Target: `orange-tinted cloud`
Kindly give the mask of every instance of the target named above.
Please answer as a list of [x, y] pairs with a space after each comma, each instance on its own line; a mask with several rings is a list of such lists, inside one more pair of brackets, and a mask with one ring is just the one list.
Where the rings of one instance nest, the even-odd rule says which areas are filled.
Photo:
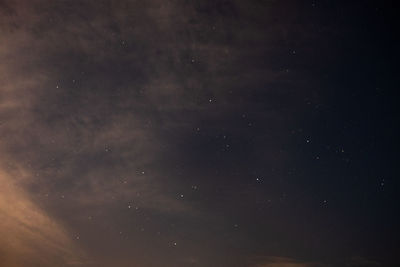
[[82, 254], [72, 241], [72, 236], [56, 221], [50, 217], [41, 209], [30, 200], [28, 195], [15, 184], [13, 177], [0, 170], [0, 254], [0, 266], [14, 267], [25, 266], [67, 266], [80, 264], [82, 259]]

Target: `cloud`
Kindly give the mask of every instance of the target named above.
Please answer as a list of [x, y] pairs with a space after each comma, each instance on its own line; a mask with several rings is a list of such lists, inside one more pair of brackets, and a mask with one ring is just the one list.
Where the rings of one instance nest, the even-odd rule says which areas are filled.
[[48, 266], [62, 266], [77, 265], [83, 261], [83, 254], [74, 243], [72, 236], [62, 225], [48, 215], [30, 199], [28, 195], [15, 184], [13, 177], [6, 173], [0, 170], [0, 237], [0, 265], [10, 267], [43, 265]]
[[[91, 15], [78, 13], [97, 7], [97, 3], [84, 6], [84, 1], [71, 5], [37, 1], [33, 4], [22, 1], [1, 1], [0, 6], [0, 108], [0, 265], [13, 267], [39, 265], [43, 266], [88, 265], [90, 249], [98, 244], [81, 245], [84, 241], [76, 239], [76, 233], [84, 232], [88, 215], [101, 217], [106, 222], [120, 227], [112, 218], [116, 206], [127, 211], [127, 206], [138, 207], [150, 214], [176, 214], [195, 215], [193, 209], [179, 198], [178, 194], [170, 189], [175, 181], [163, 179], [164, 174], [157, 170], [159, 156], [162, 152], [162, 142], [157, 131], [165, 126], [159, 117], [157, 105], [161, 101], [149, 87], [147, 96], [140, 96], [139, 91], [150, 84], [146, 81], [132, 79], [132, 73], [125, 73], [122, 66], [114, 66], [115, 62], [125, 62], [129, 69], [146, 69], [149, 65], [143, 65], [144, 56], [139, 53], [121, 53], [121, 40], [132, 35], [140, 37], [144, 34], [140, 28], [131, 29], [125, 25], [129, 13], [117, 5], [112, 7], [109, 18], [103, 6]], [[162, 6], [150, 6], [143, 8], [148, 17], [166, 12]], [[118, 90], [133, 92], [132, 97], [118, 98]], [[145, 54], [154, 53], [149, 49], [143, 49]], [[114, 20], [118, 29], [111, 29]], [[130, 214], [123, 214], [129, 219]], [[136, 76], [147, 76], [140, 73]]]
[[[282, 111], [274, 106], [268, 107], [269, 112], [254, 99], [270, 95], [279, 106], [289, 103], [284, 93], [273, 94], [276, 83], [288, 82], [277, 57], [268, 52], [276, 47], [276, 26], [263, 27], [260, 23], [243, 23], [237, 15], [267, 17], [259, 11], [247, 9], [244, 1], [209, 1], [187, 4], [182, 1], [82, 1], [6, 0], [0, 2], [0, 155], [2, 169], [0, 185], [8, 184], [0, 190], [2, 217], [0, 234], [6, 237], [0, 241], [0, 259], [8, 266], [30, 266], [29, 260], [48, 266], [82, 263], [72, 231], [86, 234], [85, 252], [112, 260], [119, 251], [128, 251], [127, 258], [132, 259], [131, 248], [137, 248], [137, 259], [156, 247], [168, 254], [159, 240], [164, 238], [167, 245], [176, 239], [174, 231], [178, 217], [183, 227], [176, 227], [183, 237], [186, 233], [205, 241], [195, 242], [190, 253], [205, 250], [204, 254], [215, 252], [208, 243], [216, 236], [210, 228], [225, 229], [220, 219], [210, 227], [198, 225], [199, 217], [202, 222], [225, 216], [213, 205], [235, 206], [232, 198], [218, 198], [214, 205], [215, 184], [221, 182], [228, 193], [232, 181], [230, 172], [225, 178], [215, 174], [216, 168], [206, 165], [214, 160], [244, 167], [255, 158], [264, 161], [266, 156], [257, 157], [250, 153], [254, 148], [270, 155], [272, 161], [283, 161], [274, 152], [266, 152], [257, 145], [257, 138], [266, 139], [262, 133], [253, 136], [241, 152], [225, 159], [213, 158], [220, 155], [207, 150], [215, 136], [228, 133], [233, 140], [243, 140], [249, 127], [240, 127], [242, 114], [269, 117], [259, 121], [273, 129], [282, 121]], [[307, 263], [281, 258], [271, 258], [256, 266], [315, 266]], [[109, 240], [102, 233], [127, 231], [134, 241]], [[151, 237], [140, 242], [143, 225], [153, 233], [166, 232], [165, 237]], [[268, 133], [272, 140], [268, 151], [279, 147], [279, 139]], [[190, 190], [193, 183], [202, 190]], [[88, 223], [88, 216], [97, 220], [92, 224]], [[267, 53], [272, 65], [264, 62]], [[197, 258], [190, 256], [188, 261], [195, 263]], [[207, 187], [212, 197], [206, 197]], [[146, 261], [155, 260], [152, 254]], [[138, 206], [140, 213], [132, 212]], [[200, 127], [202, 132], [192, 131]], [[190, 193], [195, 201], [190, 202]]]
[[256, 264], [255, 267], [327, 267], [327, 265], [321, 263], [302, 261], [284, 257], [269, 257], [261, 261], [261, 263]]

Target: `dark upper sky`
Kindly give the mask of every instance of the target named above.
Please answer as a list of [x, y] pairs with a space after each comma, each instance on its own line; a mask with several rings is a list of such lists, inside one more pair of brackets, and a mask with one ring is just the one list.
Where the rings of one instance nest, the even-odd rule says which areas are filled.
[[184, 267], [188, 266], [239, 267], [393, 266], [399, 262], [399, 194], [397, 155], [398, 122], [395, 93], [398, 82], [395, 72], [398, 44], [393, 31], [396, 11], [389, 1], [177, 0], [62, 0], [0, 0], [0, 267], [98, 266], [103, 267]]

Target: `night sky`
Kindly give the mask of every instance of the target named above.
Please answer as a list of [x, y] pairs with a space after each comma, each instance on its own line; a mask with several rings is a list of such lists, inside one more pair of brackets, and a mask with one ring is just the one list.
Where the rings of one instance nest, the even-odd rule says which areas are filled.
[[398, 13], [389, 1], [278, 0], [0, 0], [0, 267], [187, 267], [278, 267], [395, 266], [399, 264], [400, 224], [399, 208], [400, 196], [398, 151], [399, 123], [396, 93], [399, 46], [394, 29]]

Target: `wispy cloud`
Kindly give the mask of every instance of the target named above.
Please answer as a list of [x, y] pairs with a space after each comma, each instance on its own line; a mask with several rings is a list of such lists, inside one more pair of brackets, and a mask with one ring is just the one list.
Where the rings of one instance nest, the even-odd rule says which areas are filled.
[[74, 265], [83, 261], [83, 254], [74, 243], [72, 234], [67, 231], [61, 224], [52, 218], [32, 201], [29, 196], [15, 184], [13, 177], [2, 171], [0, 171], [0, 242], [0, 262], [2, 266], [27, 266], [40, 265], [44, 264], [49, 266]]
[[255, 265], [255, 267], [326, 267], [328, 266], [321, 263], [302, 261], [298, 260], [289, 258], [281, 257], [267, 257]]

